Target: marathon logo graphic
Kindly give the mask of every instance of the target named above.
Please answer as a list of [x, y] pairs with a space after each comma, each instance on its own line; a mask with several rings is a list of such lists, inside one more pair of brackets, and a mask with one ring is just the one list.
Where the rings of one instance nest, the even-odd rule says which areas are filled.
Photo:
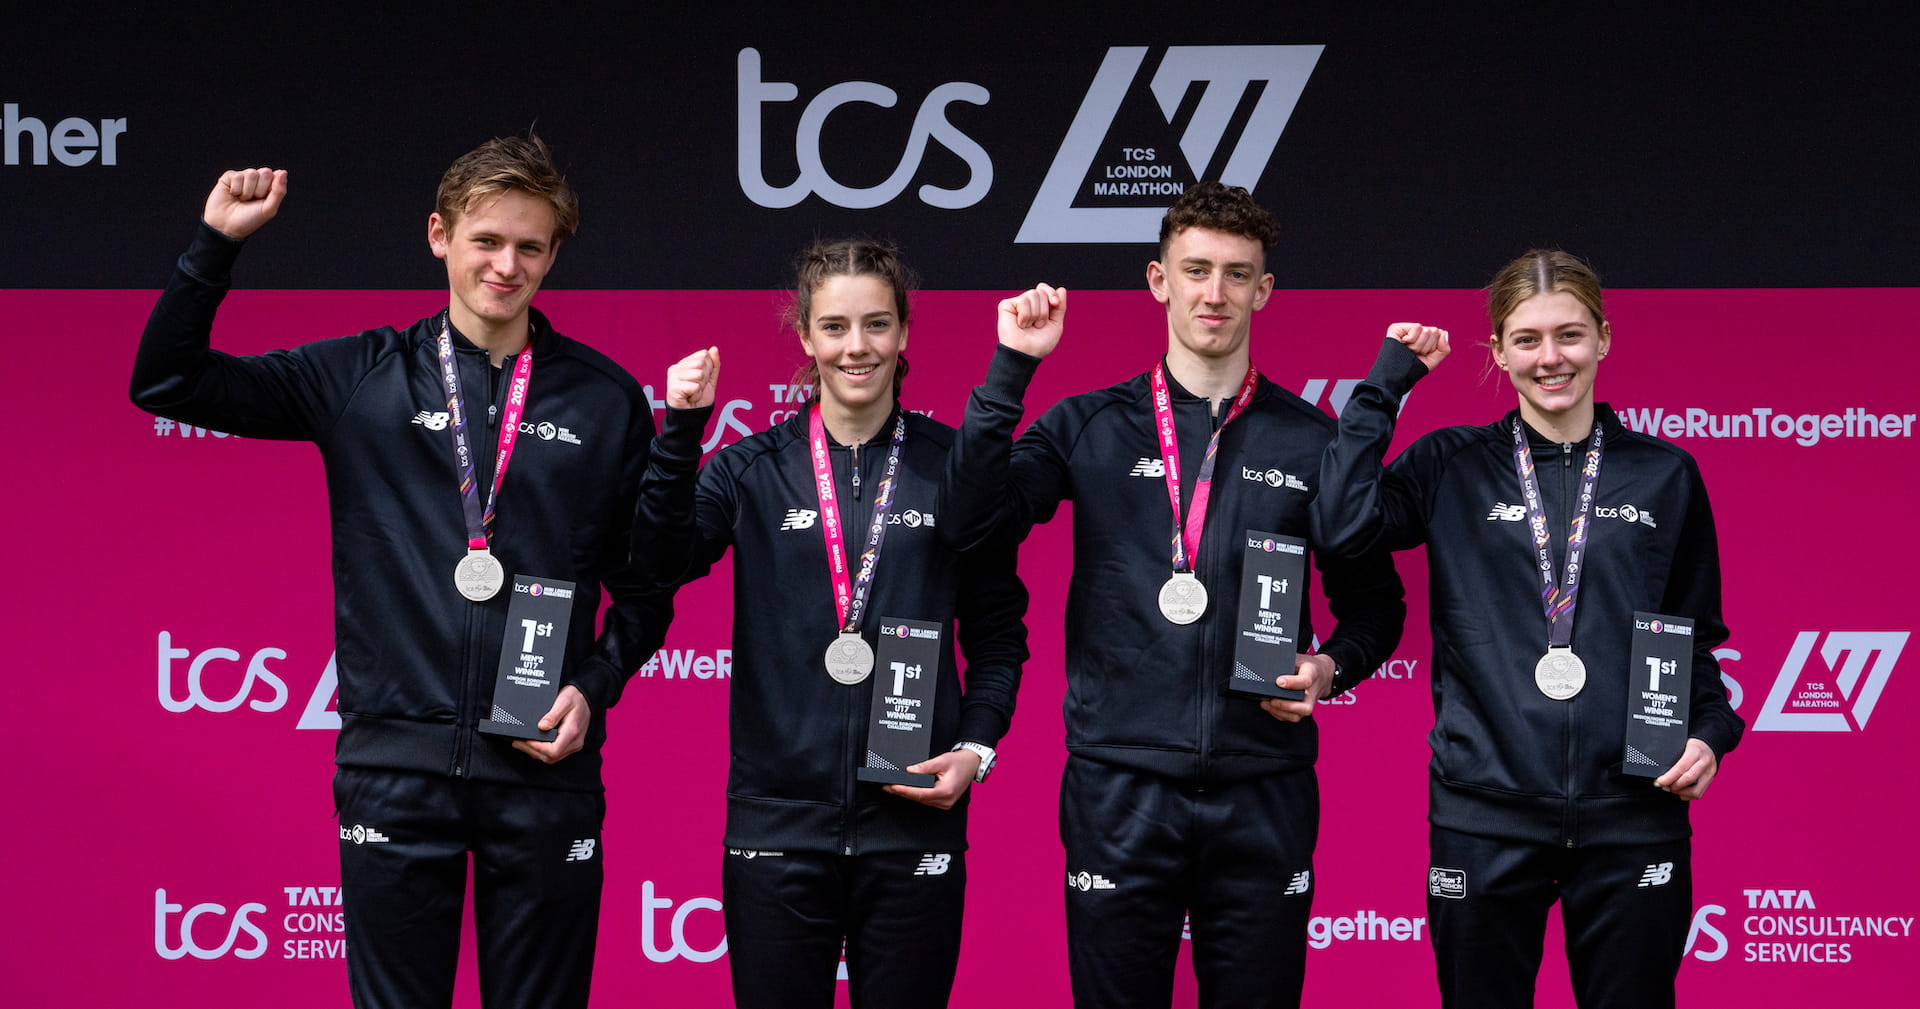
[[1754, 407], [1749, 412], [1716, 414], [1695, 406], [1669, 412], [1664, 408], [1621, 408], [1618, 413], [1624, 426], [1641, 433], [1672, 439], [1680, 438], [1790, 440], [1803, 447], [1812, 447], [1824, 441], [1847, 439], [1912, 438], [1916, 413], [1876, 413], [1856, 405], [1840, 413], [1793, 414], [1764, 407]]
[[1459, 900], [1466, 898], [1466, 879], [1464, 870], [1432, 866], [1429, 870], [1429, 896]]
[[1648, 630], [1655, 634], [1668, 634], [1692, 637], [1694, 628], [1688, 626], [1669, 624], [1660, 620], [1646, 621], [1634, 620], [1635, 629]]
[[339, 827], [339, 835], [341, 840], [349, 841], [356, 845], [387, 842], [391, 839], [378, 829], [357, 824], [350, 827], [343, 825]]
[[729, 847], [727, 851], [728, 856], [739, 857], [749, 860], [761, 857], [784, 857], [784, 851], [733, 848]]
[[550, 422], [543, 421], [530, 426], [526, 423], [522, 423], [520, 430], [524, 433], [532, 433], [541, 439], [547, 441], [559, 440], [564, 443], [575, 445], [583, 444], [578, 436], [565, 427], [556, 425]]
[[927, 639], [939, 640], [940, 634], [938, 630], [911, 627], [906, 624], [890, 624], [882, 622], [880, 633], [883, 636], [890, 636], [902, 638]]
[[1067, 887], [1084, 893], [1096, 890], [1107, 890], [1116, 889], [1115, 884], [1102, 875], [1082, 871], [1077, 873], [1069, 871], [1066, 877]]
[[[1910, 635], [1905, 631], [1832, 631], [1823, 636], [1818, 631], [1799, 632], [1753, 725], [1754, 731], [1809, 731], [1844, 732], [1865, 729]], [[1816, 648], [1826, 668], [1808, 667]]]
[[[1148, 77], [1149, 46], [1109, 47], [1016, 236], [1015, 243], [1138, 243], [1157, 233], [1160, 216], [1193, 182], [1209, 177], [1254, 191], [1324, 47], [1320, 45], [1167, 46]], [[1177, 139], [1170, 132], [1194, 85], [1202, 85], [1198, 99]], [[1240, 135], [1229, 142], [1228, 127], [1243, 120]], [[1249, 93], [1259, 93], [1245, 112]]]
[[1651, 528], [1658, 528], [1652, 513], [1628, 504], [1617, 506], [1595, 506], [1594, 515], [1596, 519], [1616, 519], [1629, 523], [1636, 523]]
[[1244, 480], [1265, 484], [1270, 487], [1287, 489], [1305, 492], [1310, 490], [1309, 485], [1298, 477], [1284, 472], [1276, 468], [1261, 470], [1243, 466], [1241, 475]]
[[936, 523], [935, 513], [919, 511], [912, 508], [888, 516], [887, 525], [903, 525], [909, 528], [934, 527]]
[[574, 589], [565, 589], [548, 586], [538, 582], [524, 585], [519, 583], [515, 584], [514, 589], [516, 593], [538, 596], [544, 595], [556, 599], [572, 599], [575, 593]]

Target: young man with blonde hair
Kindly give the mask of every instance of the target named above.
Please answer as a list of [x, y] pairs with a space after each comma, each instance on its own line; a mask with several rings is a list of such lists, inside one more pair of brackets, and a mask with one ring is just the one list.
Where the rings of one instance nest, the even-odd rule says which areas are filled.
[[[671, 597], [628, 560], [635, 501], [654, 431], [649, 401], [630, 374], [599, 352], [558, 333], [530, 303], [578, 221], [577, 202], [541, 140], [532, 137], [489, 140], [448, 168], [427, 225], [430, 250], [447, 265], [447, 306], [403, 328], [386, 327], [243, 358], [210, 349], [211, 326], [244, 241], [280, 211], [289, 173], [265, 168], [226, 172], [208, 195], [200, 228], [152, 313], [135, 360], [131, 397], [143, 410], [246, 437], [313, 441], [322, 454], [331, 506], [339, 714], [334, 801], [338, 811], [349, 981], [357, 1007], [450, 1005], [469, 856], [472, 860], [482, 1001], [491, 1007], [585, 1006], [592, 970], [602, 878], [600, 835], [605, 805], [600, 773], [606, 711], [664, 635]], [[557, 698], [522, 739], [496, 733], [512, 720], [494, 693], [502, 651], [527, 648], [508, 612], [530, 594], [554, 600], [556, 582], [574, 586], [551, 633]], [[613, 601], [595, 634], [603, 586]]]

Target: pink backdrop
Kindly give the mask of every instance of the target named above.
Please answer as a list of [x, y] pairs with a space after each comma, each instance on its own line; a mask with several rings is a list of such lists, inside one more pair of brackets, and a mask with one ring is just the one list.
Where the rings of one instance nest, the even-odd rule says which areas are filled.
[[[8, 774], [13, 812], [1, 843], [17, 910], [0, 927], [16, 1005], [331, 1006], [345, 1004], [330, 778], [331, 610], [324, 491], [312, 449], [166, 427], [128, 405], [123, 389], [152, 291], [0, 291], [0, 314], [23, 333], [3, 383], [13, 416], [6, 511], [14, 534], [8, 709], [24, 735]], [[1696, 813], [1696, 930], [1680, 981], [1683, 1003], [1721, 1005], [1902, 1005], [1920, 889], [1912, 861], [1912, 741], [1920, 730], [1920, 657], [1904, 657], [1914, 608], [1888, 588], [1918, 560], [1902, 509], [1917, 464], [1910, 354], [1879, 355], [1887, 331], [1920, 313], [1916, 290], [1621, 290], [1612, 296], [1615, 342], [1599, 391], [1637, 425], [1657, 412], [1701, 463], [1717, 506], [1732, 634], [1722, 659], [1750, 733]], [[728, 571], [684, 591], [662, 661], [636, 678], [611, 717], [606, 893], [595, 991], [599, 1004], [724, 1005], [728, 983], [717, 898], [724, 771]], [[1428, 637], [1420, 556], [1401, 555], [1413, 605], [1405, 640], [1386, 671], [1322, 714], [1325, 804], [1308, 1003], [1433, 1005], [1424, 905]], [[999, 772], [975, 797], [968, 920], [956, 1005], [1058, 1005], [1067, 1002], [1054, 793], [1062, 761], [1060, 624], [1068, 546], [1066, 518], [1038, 531], [1022, 560], [1033, 594], [1033, 659]], [[655, 389], [668, 362], [711, 341], [725, 348], [718, 445], [784, 417], [797, 347], [774, 324], [777, 292], [557, 292], [539, 298], [560, 329], [607, 350]], [[1255, 361], [1279, 383], [1333, 410], [1368, 366], [1386, 323], [1411, 319], [1482, 334], [1474, 291], [1281, 291], [1256, 322]], [[239, 291], [227, 302], [215, 344], [245, 353], [416, 318], [445, 303], [442, 292]], [[1145, 290], [1075, 293], [1066, 341], [1029, 396], [1035, 406], [1143, 371], [1164, 344], [1164, 325]], [[990, 352], [993, 293], [932, 291], [918, 301], [907, 404], [954, 423]], [[1465, 351], [1411, 396], [1403, 431], [1493, 419], [1514, 397]], [[1563, 959], [1550, 952], [1539, 1003], [1570, 1006]], [[1895, 416], [1892, 436], [1863, 436], [1861, 413]], [[460, 1004], [474, 1005], [470, 942]]]

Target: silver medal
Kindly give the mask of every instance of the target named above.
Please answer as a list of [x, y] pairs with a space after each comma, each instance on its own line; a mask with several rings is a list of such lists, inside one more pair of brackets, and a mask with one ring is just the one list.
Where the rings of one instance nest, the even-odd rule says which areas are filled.
[[875, 660], [873, 650], [858, 633], [842, 632], [835, 638], [826, 651], [824, 661], [829, 676], [837, 682], [846, 685], [858, 684], [866, 679], [874, 668]]
[[485, 548], [473, 549], [455, 566], [454, 579], [457, 588], [464, 597], [474, 602], [483, 602], [492, 598], [500, 592], [505, 582], [505, 570], [501, 563]]
[[1552, 647], [1538, 660], [1535, 670], [1535, 682], [1541, 692], [1550, 698], [1563, 701], [1571, 699], [1581, 691], [1586, 683], [1587, 675], [1583, 661], [1568, 647]]
[[1158, 600], [1160, 611], [1171, 622], [1182, 625], [1191, 624], [1203, 616], [1208, 604], [1208, 592], [1192, 572], [1175, 572], [1163, 585], [1159, 593]]

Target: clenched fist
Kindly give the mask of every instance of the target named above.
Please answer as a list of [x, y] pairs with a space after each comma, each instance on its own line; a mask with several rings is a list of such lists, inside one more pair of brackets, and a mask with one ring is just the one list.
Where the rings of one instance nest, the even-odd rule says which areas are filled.
[[203, 215], [205, 223], [235, 240], [244, 239], [275, 216], [287, 192], [288, 171], [263, 168], [226, 171], [209, 194]]
[[1041, 284], [1030, 290], [999, 302], [997, 318], [998, 340], [1002, 344], [1037, 358], [1044, 358], [1056, 347], [1063, 333], [1068, 290]]
[[1446, 330], [1414, 323], [1396, 323], [1389, 327], [1386, 336], [1401, 343], [1414, 353], [1431, 372], [1450, 354], [1449, 334]]
[[670, 367], [667, 375], [665, 400], [670, 409], [694, 409], [709, 406], [714, 402], [720, 360], [718, 347], [710, 347], [689, 355]]

